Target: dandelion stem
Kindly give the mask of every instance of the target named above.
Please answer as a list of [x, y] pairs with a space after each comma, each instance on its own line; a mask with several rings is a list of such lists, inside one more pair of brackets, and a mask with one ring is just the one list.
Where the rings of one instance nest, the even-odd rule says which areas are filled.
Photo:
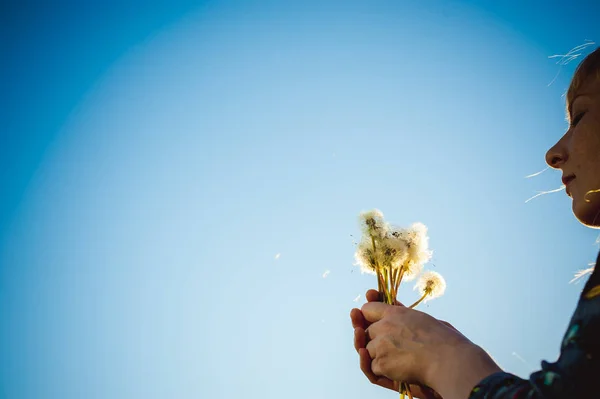
[[397, 282], [400, 270], [401, 269], [395, 268], [393, 272], [392, 282], [391, 283], [393, 299], [394, 299], [394, 304], [397, 297], [398, 289]]
[[378, 268], [377, 270], [377, 274], [378, 280], [379, 290], [382, 294], [385, 293], [386, 289], [385, 288], [385, 283], [382, 271]]
[[429, 295], [431, 291], [429, 290], [425, 290], [425, 292], [421, 298], [411, 305], [408, 307], [411, 309], [415, 308], [418, 305]]
[[389, 285], [390, 289], [388, 291], [388, 303], [393, 305], [395, 297], [393, 289], [393, 276], [391, 268], [388, 269], [389, 281]]
[[389, 279], [388, 274], [385, 269], [383, 269], [384, 279], [384, 283], [386, 290], [388, 287]]
[[405, 382], [402, 382], [401, 381], [399, 390], [401, 399], [404, 399], [407, 394], [409, 399], [413, 399], [412, 393], [411, 393], [409, 384]]
[[396, 302], [396, 291], [394, 291], [394, 287], [396, 286], [396, 275], [397, 270], [390, 270], [390, 273], [392, 277], [390, 279], [390, 288], [393, 301], [392, 304], [395, 304]]
[[397, 280], [395, 282], [395, 286], [394, 288], [396, 293], [398, 292], [399, 286], [402, 280], [404, 273], [405, 269], [404, 266], [405, 265], [401, 266], [400, 271], [399, 271]]
[[378, 279], [378, 291], [382, 293], [385, 293], [385, 288], [383, 278], [380, 267], [379, 263], [377, 260], [376, 252], [377, 248], [376, 245], [375, 238], [372, 234], [371, 236], [371, 240], [373, 249], [373, 254], [375, 261], [375, 267]]

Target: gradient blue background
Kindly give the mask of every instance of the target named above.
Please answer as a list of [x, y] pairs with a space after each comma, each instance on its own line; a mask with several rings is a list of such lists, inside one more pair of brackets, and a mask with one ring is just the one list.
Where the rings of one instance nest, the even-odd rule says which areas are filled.
[[[570, 212], [570, 199], [562, 192], [525, 202], [532, 194], [561, 186], [559, 172], [549, 171], [529, 180], [523, 177], [544, 168], [544, 153], [566, 130], [563, 96], [576, 63], [560, 68], [550, 56], [599, 37], [597, 1], [489, 1], [224, 1], [159, 3], [3, 2], [0, 14], [2, 104], [0, 117], [0, 398], [336, 398], [395, 397], [393, 393], [369, 384], [359, 371], [348, 314], [375, 281], [352, 266], [358, 212], [375, 206], [400, 225], [418, 221], [429, 225], [434, 269], [447, 277], [447, 294], [422, 309], [451, 322], [488, 351], [507, 370], [525, 377], [544, 359], [555, 360], [561, 338], [583, 284], [568, 284], [574, 273], [596, 258], [596, 233], [579, 225]], [[417, 297], [408, 284], [398, 296], [408, 302]]]

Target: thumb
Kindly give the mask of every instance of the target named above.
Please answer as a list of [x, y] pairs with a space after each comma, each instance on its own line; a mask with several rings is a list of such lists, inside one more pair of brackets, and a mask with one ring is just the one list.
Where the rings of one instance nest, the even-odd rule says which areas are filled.
[[368, 302], [362, 306], [361, 311], [365, 319], [369, 322], [373, 323], [378, 321], [382, 319], [386, 311], [387, 311], [394, 305], [385, 304], [381, 302]]

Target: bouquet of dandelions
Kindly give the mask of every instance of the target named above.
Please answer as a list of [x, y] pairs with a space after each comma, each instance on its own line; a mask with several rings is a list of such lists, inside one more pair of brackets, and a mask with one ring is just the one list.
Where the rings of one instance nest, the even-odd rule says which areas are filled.
[[[424, 265], [430, 260], [432, 253], [428, 247], [427, 227], [421, 223], [416, 223], [407, 228], [401, 228], [392, 226], [385, 221], [382, 213], [378, 209], [360, 213], [360, 222], [363, 234], [355, 253], [356, 262], [360, 267], [362, 272], [377, 275], [378, 289], [384, 303], [397, 305], [397, 295], [401, 282], [413, 280], [420, 275], [414, 288], [420, 292], [420, 298], [408, 307], [414, 308], [421, 303], [442, 296], [445, 290], [446, 284], [441, 274], [431, 271], [421, 273]], [[408, 383], [399, 382], [399, 390], [402, 399], [407, 395], [412, 399]]]

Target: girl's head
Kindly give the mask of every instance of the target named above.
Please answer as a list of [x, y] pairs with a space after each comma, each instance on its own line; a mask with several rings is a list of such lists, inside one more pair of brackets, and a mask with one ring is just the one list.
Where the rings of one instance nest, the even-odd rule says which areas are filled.
[[567, 115], [569, 122], [569, 128], [564, 135], [546, 154], [546, 161], [551, 167], [562, 170], [562, 179], [566, 187], [566, 192], [572, 199], [572, 208], [575, 215], [580, 222], [591, 227], [600, 227], [600, 46], [585, 58], [578, 66], [567, 93]]

